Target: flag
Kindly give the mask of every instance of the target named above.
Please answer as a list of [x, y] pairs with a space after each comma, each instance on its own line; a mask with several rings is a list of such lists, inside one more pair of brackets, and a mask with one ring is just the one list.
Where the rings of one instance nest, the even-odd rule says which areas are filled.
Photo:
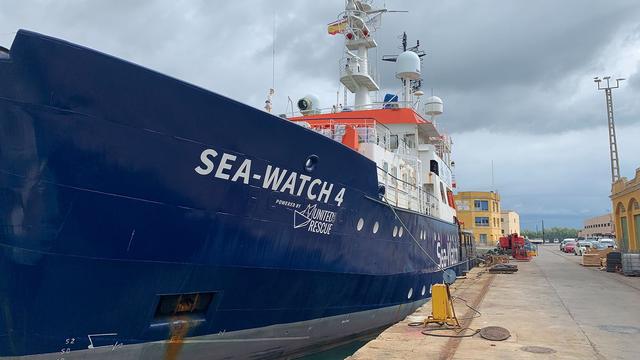
[[328, 27], [328, 33], [331, 35], [335, 35], [342, 32], [347, 26], [347, 20], [345, 19], [341, 19], [343, 20], [338, 20], [329, 24]]

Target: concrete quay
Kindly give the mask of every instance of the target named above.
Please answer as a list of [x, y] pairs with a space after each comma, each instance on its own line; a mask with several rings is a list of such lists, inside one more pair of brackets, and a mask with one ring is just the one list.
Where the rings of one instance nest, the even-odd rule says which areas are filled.
[[[389, 328], [347, 359], [353, 360], [450, 359], [640, 359], [640, 277], [628, 277], [580, 265], [580, 257], [559, 252], [557, 244], [540, 246], [539, 255], [530, 262], [517, 262], [519, 270], [516, 274], [490, 274], [482, 268], [475, 268], [465, 279], [459, 280], [452, 286], [452, 293], [456, 297], [455, 308], [459, 318], [463, 318], [463, 326], [478, 329], [488, 326], [500, 326], [509, 330], [512, 336], [504, 341], [489, 341], [477, 335], [464, 338], [446, 338], [427, 336], [420, 333], [424, 328], [407, 326], [411, 322], [423, 320], [431, 311], [431, 302], [427, 303], [403, 321]], [[480, 312], [480, 316], [465, 305], [465, 301]]]

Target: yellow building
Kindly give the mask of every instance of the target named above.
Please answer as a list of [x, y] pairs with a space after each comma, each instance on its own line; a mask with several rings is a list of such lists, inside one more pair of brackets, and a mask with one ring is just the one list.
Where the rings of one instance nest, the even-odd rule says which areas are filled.
[[457, 210], [457, 216], [464, 229], [472, 231], [477, 244], [481, 246], [494, 246], [501, 236], [502, 232], [501, 224], [500, 201], [500, 196], [495, 192], [479, 192], [470, 191], [466, 192], [460, 192], [454, 196]]
[[517, 212], [510, 210], [506, 210], [500, 212], [501, 218], [501, 226], [502, 234], [505, 235], [513, 234], [514, 233], [521, 234], [520, 229], [519, 215]]
[[611, 197], [616, 236], [618, 245], [623, 251], [632, 251], [637, 252], [640, 248], [640, 168], [637, 168], [634, 179], [628, 180], [622, 177], [612, 185], [612, 192]]

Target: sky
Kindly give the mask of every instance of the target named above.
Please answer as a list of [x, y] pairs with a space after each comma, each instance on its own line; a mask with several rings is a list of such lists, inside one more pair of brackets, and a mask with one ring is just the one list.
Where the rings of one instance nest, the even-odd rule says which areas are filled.
[[[406, 31], [411, 46], [417, 39], [427, 54], [423, 62], [423, 89], [444, 99], [445, 111], [437, 123], [453, 136], [458, 190], [497, 190], [502, 196], [502, 208], [518, 211], [523, 228], [534, 229], [543, 219], [546, 227], [558, 226], [581, 227], [584, 219], [610, 211], [610, 164], [604, 92], [595, 90], [594, 75], [627, 78], [614, 93], [621, 175], [632, 178], [640, 163], [640, 25], [640, 2], [636, 0], [457, 0], [437, 1], [377, 0], [373, 4], [404, 12], [385, 14], [375, 35], [379, 46], [369, 54], [376, 72], [381, 75], [382, 92], [398, 92], [400, 83], [394, 78], [393, 64], [379, 61], [383, 55], [399, 53], [401, 32]], [[106, 0], [0, 0], [0, 46], [9, 47], [17, 29], [28, 29], [88, 46], [186, 81], [259, 108], [263, 107], [268, 89], [275, 86], [274, 113], [287, 112], [288, 97], [294, 100], [311, 93], [319, 97], [322, 108], [334, 104], [339, 90], [338, 61], [343, 55], [343, 38], [327, 34], [326, 27], [344, 8], [344, 0], [210, 1], [206, 0], [144, 1]]]

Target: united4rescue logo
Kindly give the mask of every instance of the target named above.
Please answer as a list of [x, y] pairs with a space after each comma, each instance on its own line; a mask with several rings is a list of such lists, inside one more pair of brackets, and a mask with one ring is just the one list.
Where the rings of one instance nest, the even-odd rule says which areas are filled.
[[327, 210], [319, 209], [316, 204], [313, 205], [309, 204], [303, 211], [294, 210], [294, 223], [293, 225], [294, 229], [303, 228], [310, 232], [328, 235], [330, 234], [336, 219], [336, 212]]

